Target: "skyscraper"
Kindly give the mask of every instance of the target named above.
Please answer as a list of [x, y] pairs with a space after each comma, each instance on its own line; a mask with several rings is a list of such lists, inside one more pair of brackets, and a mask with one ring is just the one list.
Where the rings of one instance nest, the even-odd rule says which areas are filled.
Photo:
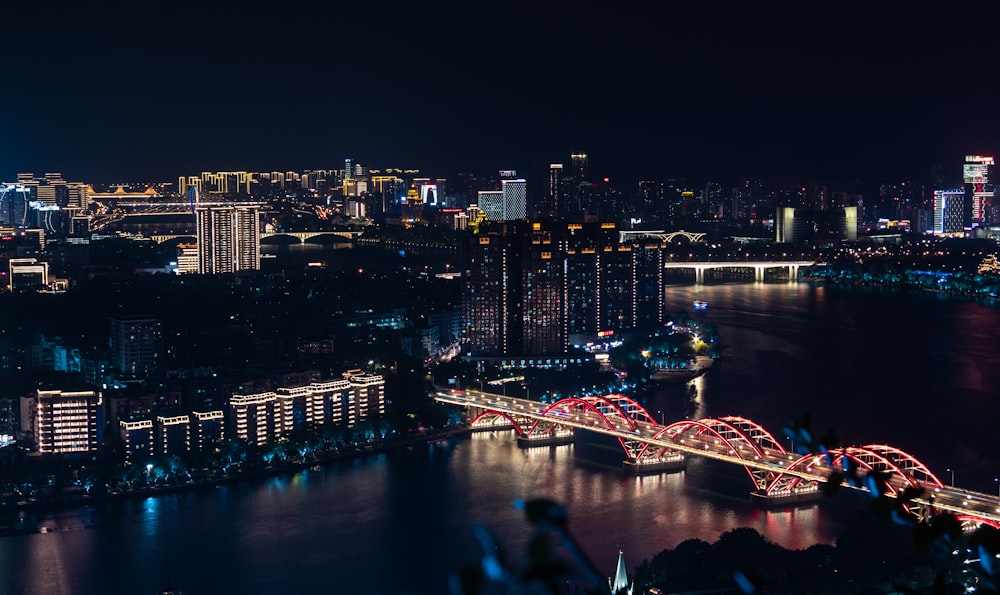
[[526, 183], [525, 179], [501, 179], [501, 190], [478, 191], [478, 207], [485, 214], [487, 221], [508, 221], [522, 219], [527, 216], [526, 199]]
[[563, 164], [559, 163], [550, 164], [549, 176], [548, 199], [547, 211], [554, 216], [559, 216], [560, 209], [564, 207], [561, 203], [561, 189], [563, 178]]
[[951, 190], [934, 190], [934, 211], [933, 234], [938, 235], [961, 233], [964, 229], [964, 212], [965, 192], [961, 188]]
[[259, 208], [254, 205], [242, 206], [214, 207], [199, 207], [196, 210], [199, 266], [199, 273], [206, 274], [233, 273], [245, 270], [255, 270], [260, 268], [260, 249], [259, 242], [260, 220]]
[[522, 219], [527, 216], [526, 201], [526, 181], [519, 178], [517, 179], [505, 179], [501, 181], [502, 187], [502, 198], [503, 220], [509, 220]]
[[593, 337], [604, 331], [618, 331], [638, 326], [662, 323], [663, 310], [662, 247], [658, 242], [638, 245], [619, 243], [617, 225], [609, 222], [567, 223], [563, 224], [541, 221], [518, 220], [483, 224], [470, 244], [463, 290], [463, 336], [468, 352], [476, 356], [532, 357], [545, 356], [545, 360], [567, 352], [571, 343], [586, 336]]
[[963, 180], [965, 184], [966, 194], [971, 197], [971, 201], [967, 201], [966, 206], [967, 214], [965, 223], [972, 225], [989, 221], [988, 211], [990, 210], [994, 195], [994, 191], [990, 183], [990, 171], [995, 162], [992, 156], [969, 155], [965, 157], [965, 162], [963, 168]]

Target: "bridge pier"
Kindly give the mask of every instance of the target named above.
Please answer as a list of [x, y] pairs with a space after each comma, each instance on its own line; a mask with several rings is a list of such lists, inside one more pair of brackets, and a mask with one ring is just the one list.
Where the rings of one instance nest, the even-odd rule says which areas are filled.
[[761, 283], [764, 282], [764, 276], [765, 268], [758, 266], [754, 266], [755, 276], [755, 282]]
[[677, 453], [658, 458], [648, 458], [639, 460], [633, 459], [627, 459], [623, 461], [623, 470], [626, 474], [635, 476], [666, 472], [674, 472], [686, 470], [686, 457], [681, 453]]
[[768, 494], [760, 490], [756, 490], [750, 493], [751, 502], [757, 506], [764, 508], [770, 508], [795, 504], [805, 504], [815, 502], [823, 499], [823, 493], [820, 489], [818, 483], [810, 486], [806, 486], [778, 493]]
[[529, 448], [573, 444], [575, 439], [574, 432], [562, 432], [551, 434], [544, 434], [534, 435], [530, 434], [517, 436], [517, 445], [521, 448]]
[[695, 284], [698, 285], [703, 285], [704, 283], [705, 272], [705, 268], [698, 266], [700, 267], [695, 267], [695, 271], [696, 275]]

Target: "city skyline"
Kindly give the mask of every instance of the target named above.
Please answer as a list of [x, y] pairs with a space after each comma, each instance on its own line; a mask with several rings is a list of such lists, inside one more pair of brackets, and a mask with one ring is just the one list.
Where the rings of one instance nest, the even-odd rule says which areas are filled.
[[914, 178], [939, 168], [945, 179], [953, 175], [951, 163], [965, 154], [995, 154], [1000, 134], [1000, 117], [992, 107], [997, 88], [986, 67], [993, 54], [973, 30], [945, 45], [928, 40], [962, 22], [949, 13], [898, 13], [886, 8], [808, 16], [662, 7], [599, 12], [588, 6], [476, 8], [385, 3], [348, 8], [284, 5], [280, 15], [225, 3], [199, 8], [151, 3], [141, 6], [76, 7], [44, 15], [29, 7], [13, 8], [18, 24], [3, 40], [8, 67], [37, 75], [0, 98], [0, 175], [10, 180], [18, 171], [60, 171], [69, 176], [119, 180], [170, 179], [185, 171], [327, 167], [349, 156], [361, 163], [409, 166], [442, 173], [543, 167], [575, 150], [591, 153], [593, 174], [626, 184], [641, 178], [692, 177]]

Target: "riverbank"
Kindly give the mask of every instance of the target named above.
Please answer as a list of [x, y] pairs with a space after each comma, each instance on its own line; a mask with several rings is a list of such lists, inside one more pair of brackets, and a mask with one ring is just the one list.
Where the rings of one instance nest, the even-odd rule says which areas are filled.
[[[81, 494], [54, 496], [32, 501], [0, 502], [0, 514], [54, 509], [101, 503], [111, 501], [164, 495], [198, 489], [245, 482], [297, 472], [302, 470], [380, 454], [394, 450], [454, 437], [468, 435], [473, 431], [469, 427], [456, 426], [444, 429], [422, 431], [396, 439], [366, 445], [349, 450], [323, 454], [298, 461], [286, 461], [253, 469], [238, 469], [220, 476], [174, 484], [145, 486], [114, 492], [106, 492], [98, 494]], [[36, 532], [40, 530], [20, 530], [15, 526], [0, 526], [0, 536]]]

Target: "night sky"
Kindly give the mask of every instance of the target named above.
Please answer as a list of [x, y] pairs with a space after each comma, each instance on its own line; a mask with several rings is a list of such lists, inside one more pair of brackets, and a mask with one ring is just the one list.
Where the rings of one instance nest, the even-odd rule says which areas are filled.
[[6, 83], [0, 102], [0, 180], [10, 181], [18, 171], [61, 171], [67, 178], [92, 181], [169, 180], [204, 170], [337, 168], [346, 156], [370, 167], [418, 167], [430, 176], [511, 168], [535, 171], [578, 151], [588, 152], [593, 175], [627, 183], [642, 178], [728, 179], [739, 175], [821, 179], [925, 177], [936, 165], [946, 179], [958, 178], [966, 153], [1000, 153], [1000, 103], [995, 20], [981, 8], [959, 7], [946, 14], [884, 8], [849, 8], [802, 3], [795, 11], [764, 13], [748, 2], [735, 12], [722, 3], [680, 10], [665, 3], [441, 3], [356, 1], [351, 3], [190, 3], [155, 1], [4, 8], [0, 58]]

